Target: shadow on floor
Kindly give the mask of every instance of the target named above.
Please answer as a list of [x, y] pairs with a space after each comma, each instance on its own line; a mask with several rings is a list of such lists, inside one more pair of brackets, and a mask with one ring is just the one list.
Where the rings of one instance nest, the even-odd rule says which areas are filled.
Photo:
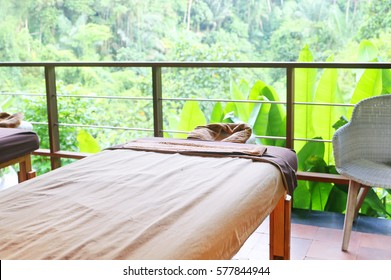
[[[344, 214], [340, 213], [318, 211], [298, 209], [294, 208], [292, 211], [292, 223], [308, 225], [321, 227], [328, 228], [343, 229], [344, 218]], [[370, 217], [359, 215], [353, 226], [353, 230], [359, 232], [379, 234], [391, 236], [391, 220], [387, 219]]]

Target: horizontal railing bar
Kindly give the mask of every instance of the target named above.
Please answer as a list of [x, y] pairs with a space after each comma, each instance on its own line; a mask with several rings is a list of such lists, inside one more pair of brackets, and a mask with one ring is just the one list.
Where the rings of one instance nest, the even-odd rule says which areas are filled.
[[[161, 101], [189, 101], [212, 102], [225, 102], [248, 103], [257, 103], [278, 104], [286, 104], [286, 101], [252, 100], [242, 100], [220, 99], [215, 99], [193, 98], [177, 98], [169, 97], [167, 98], [162, 98]], [[142, 100], [153, 101], [152, 97], [139, 97], [117, 96], [102, 96], [80, 95], [75, 95], [57, 94], [58, 97], [82, 98], [101, 99], [117, 99]], [[295, 105], [304, 105], [327, 106], [333, 106], [338, 107], [336, 106], [347, 107], [354, 107], [354, 104], [334, 103], [307, 102], [294, 102]], [[1, 94], [8, 95], [33, 96], [47, 96], [44, 94], [38, 94], [20, 93], [4, 92], [0, 92]]]
[[295, 105], [304, 105], [325, 106], [348, 107], [353, 107], [356, 105], [352, 104], [336, 103], [314, 102], [294, 102]]
[[153, 100], [152, 97], [139, 97], [121, 96], [100, 96], [82, 95], [73, 95], [57, 94], [58, 97], [62, 97], [77, 98], [82, 98], [101, 99], [120, 99], [139, 100], [146, 100], [151, 101]]
[[31, 93], [27, 93], [13, 92], [0, 92], [1, 95], [5, 95], [18, 96], [27, 96], [42, 97], [47, 95], [45, 94], [36, 93], [38, 94]]
[[[58, 97], [62, 97], [79, 98], [92, 98], [111, 99], [127, 99], [144, 100], [148, 100], [152, 101], [152, 97], [139, 97], [119, 96], [101, 96], [81, 95], [73, 95], [61, 94], [57, 94]], [[28, 93], [0, 92], [0, 94], [6, 95], [25, 96], [47, 96], [44, 94], [36, 94]]]
[[264, 136], [254, 135], [255, 138], [261, 139], [265, 139], [280, 140], [286, 140], [286, 137], [276, 136]]
[[48, 125], [48, 122], [41, 122], [29, 121], [27, 121], [33, 125]]
[[0, 62], [0, 67], [111, 67], [115, 68], [122, 67], [143, 67], [192, 68], [194, 67], [199, 68], [214, 68], [212, 67], [220, 68], [224, 67], [229, 68], [307, 68], [325, 68], [348, 69], [391, 69], [391, 62], [243, 62], [236, 61], [234, 62], [229, 62], [221, 61], [211, 62], [197, 61], [199, 62], [189, 61], [180, 62], [174, 61], [150, 62], [146, 61], [142, 62], [122, 61], [112, 61], [114, 62], [106, 61], [97, 62], [77, 61], [71, 62]]
[[332, 141], [333, 140], [323, 139], [319, 139], [309, 138], [311, 139], [307, 138], [294, 138], [294, 140], [301, 141], [316, 142], [322, 142], [331, 143]]
[[226, 102], [245, 103], [259, 103], [282, 104], [286, 104], [286, 102], [282, 101], [278, 101], [258, 100], [241, 100], [221, 99], [214, 99], [194, 98], [163, 98], [160, 100], [165, 101], [191, 101], [210, 102]]
[[186, 131], [176, 130], [172, 130], [166, 129], [168, 130], [163, 129], [162, 132], [175, 133], [185, 134], [189, 134], [191, 132]]
[[[220, 99], [215, 99], [193, 98], [174, 98], [168, 97], [170, 98], [162, 98], [161, 101], [189, 101], [212, 102], [224, 102], [247, 103], [257, 103], [278, 104], [286, 104], [286, 101], [252, 100], [242, 100]], [[118, 96], [102, 96], [80, 95], [75, 95], [57, 94], [58, 97], [82, 98], [101, 99], [116, 99], [123, 100], [121, 99], [138, 100], [142, 100], [153, 101], [152, 97], [140, 97]], [[354, 104], [334, 103], [307, 102], [294, 102], [295, 105], [306, 105], [325, 106], [329, 106], [354, 107]], [[4, 92], [0, 92], [1, 94], [8, 95], [33, 96], [47, 96], [44, 94], [38, 94], [20, 93]]]
[[[243, 100], [221, 99], [216, 99], [194, 98], [174, 98], [168, 97], [170, 98], [163, 98], [160, 100], [165, 101], [190, 101], [211, 102], [224, 102], [245, 103], [258, 103], [277, 104], [281, 104], [285, 105], [286, 103], [285, 101], [281, 101], [261, 100]], [[294, 102], [295, 105], [306, 105], [325, 106], [329, 106], [354, 107], [354, 104], [335, 103], [309, 102]]]
[[90, 128], [111, 129], [120, 130], [139, 131], [146, 131], [153, 132], [153, 129], [143, 128], [136, 128], [122, 127], [108, 126], [90, 125], [76, 124], [58, 123], [59, 126], [72, 127], [79, 127]]

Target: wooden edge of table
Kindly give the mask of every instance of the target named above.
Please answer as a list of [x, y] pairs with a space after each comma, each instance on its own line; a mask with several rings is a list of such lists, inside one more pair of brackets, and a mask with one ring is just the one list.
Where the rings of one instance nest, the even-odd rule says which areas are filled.
[[269, 223], [270, 230], [269, 239], [270, 237], [269, 254], [269, 260], [290, 260], [290, 252], [291, 230], [291, 196], [285, 193], [280, 199], [274, 209], [270, 215], [270, 225]]
[[31, 158], [31, 154], [26, 154], [28, 155], [21, 156], [19, 157], [0, 164], [0, 169], [3, 168], [10, 166], [10, 165], [19, 164], [18, 179], [19, 183], [35, 177], [36, 176], [36, 172], [32, 169]]

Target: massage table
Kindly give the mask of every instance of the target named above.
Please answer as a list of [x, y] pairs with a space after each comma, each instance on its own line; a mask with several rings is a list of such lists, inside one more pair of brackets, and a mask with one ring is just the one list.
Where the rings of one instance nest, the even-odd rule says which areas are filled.
[[37, 177], [0, 192], [0, 259], [59, 259], [110, 260], [119, 259], [180, 260], [231, 259], [254, 231], [270, 214], [270, 259], [289, 259], [290, 247], [290, 196], [296, 184], [297, 159], [295, 153], [289, 149], [256, 145], [157, 138], [135, 140], [125, 144], [113, 147]]
[[18, 179], [20, 183], [36, 176], [36, 174], [31, 165], [31, 153], [39, 148], [39, 139], [36, 133], [28, 130], [15, 128], [6, 128], [0, 127], [0, 169], [16, 164], [20, 165], [19, 166]]

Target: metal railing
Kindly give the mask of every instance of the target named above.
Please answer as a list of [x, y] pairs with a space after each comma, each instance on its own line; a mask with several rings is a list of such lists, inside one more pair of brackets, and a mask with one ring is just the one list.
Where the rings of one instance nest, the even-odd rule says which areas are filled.
[[[295, 74], [295, 69], [305, 68], [326, 69], [324, 68], [345, 69], [391, 69], [391, 63], [385, 62], [381, 63], [377, 62], [369, 63], [345, 63], [331, 62], [327, 63], [315, 62], [302, 63], [300, 62], [0, 62], [0, 67], [36, 67], [43, 68], [46, 87], [46, 94], [49, 138], [50, 146], [49, 150], [38, 149], [34, 154], [40, 156], [48, 156], [51, 160], [51, 169], [59, 168], [61, 164], [61, 158], [70, 158], [79, 159], [85, 157], [86, 154], [61, 150], [60, 141], [57, 98], [56, 85], [56, 69], [63, 67], [118, 67], [145, 68], [151, 69], [151, 76], [152, 90], [150, 98], [146, 98], [140, 97], [144, 100], [152, 100], [153, 106], [153, 135], [156, 137], [163, 137], [163, 101], [169, 100], [174, 101], [179, 101], [194, 100], [205, 101], [205, 99], [199, 98], [162, 98], [162, 69], [167, 68], [255, 68], [259, 69], [270, 68], [285, 69], [286, 73], [286, 102], [234, 100], [216, 99], [210, 99], [211, 101], [220, 102], [264, 102], [281, 104], [285, 104], [286, 108], [286, 148], [294, 148], [294, 140], [311, 140], [294, 138], [294, 105], [351, 106], [354, 104], [321, 103], [295, 102], [295, 94], [294, 90]], [[325, 182], [344, 183], [349, 181], [345, 178], [338, 175], [317, 173], [299, 172], [298, 178], [302, 180], [308, 180]], [[96, 126], [96, 128], [108, 128], [104, 126]], [[90, 96], [86, 96], [86, 98], [95, 98]], [[60, 95], [66, 98], [67, 95]]]

